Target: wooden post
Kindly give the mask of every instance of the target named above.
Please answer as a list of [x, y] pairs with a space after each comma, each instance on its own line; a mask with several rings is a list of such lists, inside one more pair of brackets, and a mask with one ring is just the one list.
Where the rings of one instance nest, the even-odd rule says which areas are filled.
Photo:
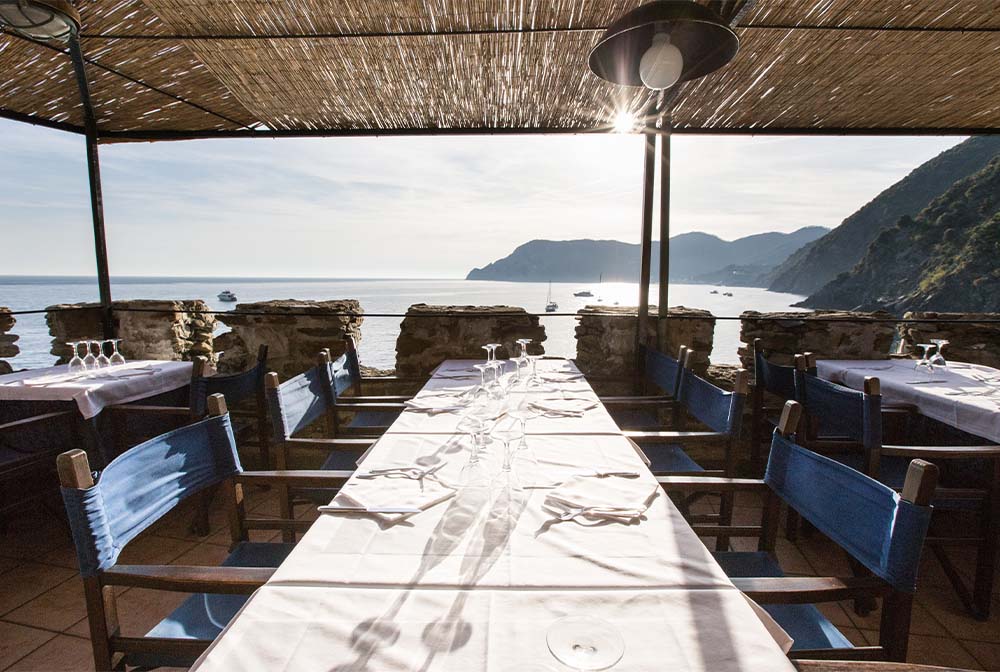
[[671, 171], [671, 135], [667, 132], [661, 135], [659, 156], [660, 168], [660, 212], [659, 245], [658, 313], [657, 328], [657, 335], [660, 352], [665, 352], [666, 342], [666, 333], [669, 302], [670, 234], [670, 193]]
[[88, 80], [79, 40], [76, 34], [70, 34], [68, 48], [73, 65], [82, 105], [85, 129], [85, 138], [96, 261], [100, 301], [102, 310], [102, 323], [105, 339], [114, 337], [109, 267], [106, 239], [98, 145], [97, 125], [90, 96]]
[[652, 225], [653, 187], [655, 172], [656, 134], [648, 131], [644, 136], [644, 162], [642, 216], [640, 257], [639, 301], [635, 342], [636, 371], [640, 371], [642, 363], [639, 356], [640, 344], [644, 343], [648, 320]]

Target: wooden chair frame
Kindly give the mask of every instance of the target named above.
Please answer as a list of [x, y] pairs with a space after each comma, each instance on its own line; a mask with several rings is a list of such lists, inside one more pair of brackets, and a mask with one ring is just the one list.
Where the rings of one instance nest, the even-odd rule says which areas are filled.
[[[790, 658], [906, 661], [913, 596], [895, 589], [889, 584], [875, 576], [852, 577], [833, 577], [733, 578], [734, 584], [750, 598], [763, 604], [806, 604], [864, 598], [883, 597], [883, 604], [878, 645], [841, 649], [791, 651]], [[727, 478], [692, 478], [673, 476], [656, 479], [667, 492], [691, 493], [706, 490], [723, 493], [752, 492], [764, 495], [762, 518], [760, 526], [718, 526], [692, 525], [698, 536], [758, 537], [758, 550], [774, 553], [777, 536], [782, 501], [763, 480]], [[937, 485], [938, 470], [933, 464], [917, 459], [911, 463], [901, 497], [906, 501], [921, 506], [929, 506]], [[793, 437], [800, 421], [801, 407], [797, 402], [789, 401], [784, 405], [777, 430], [783, 437]]]
[[[220, 567], [183, 565], [131, 565], [117, 564], [91, 577], [83, 578], [91, 641], [97, 670], [115, 670], [115, 656], [119, 653], [139, 653], [199, 655], [211, 644], [211, 640], [126, 637], [121, 634], [116, 604], [115, 586], [125, 586], [185, 593], [250, 594], [266, 582], [274, 572], [273, 568]], [[227, 503], [230, 534], [233, 545], [246, 540], [251, 529], [304, 531], [312, 523], [288, 518], [267, 518], [246, 516], [243, 489], [245, 485], [273, 485], [305, 487], [339, 487], [351, 476], [351, 472], [276, 470], [238, 473], [220, 484]], [[61, 485], [66, 488], [85, 489], [95, 485], [87, 454], [79, 449], [61, 453], [56, 461]], [[213, 395], [208, 400], [210, 416], [226, 415], [227, 409], [223, 395]]]
[[[677, 395], [680, 376], [679, 374], [673, 390], [662, 391], [658, 394], [650, 393], [651, 382], [642, 370], [638, 376], [641, 395], [603, 396], [599, 398], [602, 404], [609, 409], [620, 408], [647, 408], [654, 411], [664, 408], [672, 409], [677, 403]], [[686, 360], [687, 346], [683, 345], [678, 348], [677, 362], [683, 367]]]

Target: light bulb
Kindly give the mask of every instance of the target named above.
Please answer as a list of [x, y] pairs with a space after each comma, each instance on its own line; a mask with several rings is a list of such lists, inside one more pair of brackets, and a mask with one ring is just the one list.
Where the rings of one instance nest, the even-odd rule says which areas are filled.
[[641, 58], [639, 70], [641, 80], [647, 88], [657, 90], [666, 89], [676, 84], [682, 74], [683, 66], [683, 56], [681, 52], [675, 45], [671, 44], [669, 33], [655, 33], [650, 47]]

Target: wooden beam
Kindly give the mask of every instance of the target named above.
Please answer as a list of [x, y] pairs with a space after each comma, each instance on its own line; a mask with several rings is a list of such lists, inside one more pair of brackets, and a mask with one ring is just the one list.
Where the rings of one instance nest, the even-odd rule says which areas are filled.
[[643, 190], [641, 229], [640, 236], [640, 268], [638, 314], [636, 324], [635, 345], [636, 367], [640, 371], [642, 363], [639, 356], [640, 346], [644, 341], [648, 320], [652, 225], [653, 191], [655, 172], [655, 165], [656, 143], [654, 135], [647, 134], [644, 139], [643, 148], [644, 153]]
[[666, 344], [666, 338], [667, 318], [669, 305], [670, 233], [670, 196], [671, 174], [671, 137], [668, 131], [660, 137], [659, 167], [660, 171], [660, 203], [659, 250], [658, 305], [657, 337], [660, 352], [665, 352]]

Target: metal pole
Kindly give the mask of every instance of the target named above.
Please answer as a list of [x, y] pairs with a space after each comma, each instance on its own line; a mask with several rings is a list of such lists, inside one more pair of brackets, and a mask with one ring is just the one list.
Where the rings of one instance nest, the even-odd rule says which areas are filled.
[[638, 368], [640, 362], [639, 353], [639, 347], [644, 341], [648, 322], [649, 300], [653, 200], [653, 191], [655, 170], [656, 134], [647, 132], [644, 136], [644, 157], [642, 219], [641, 240], [641, 258], [639, 288], [639, 301], [637, 325], [635, 340], [636, 363]]
[[110, 338], [114, 336], [111, 306], [111, 291], [102, 194], [96, 119], [94, 115], [84, 61], [78, 38], [75, 34], [69, 37], [69, 52], [73, 63], [83, 108], [85, 127], [85, 136], [96, 261], [104, 338]]
[[666, 320], [669, 304], [669, 295], [670, 243], [670, 190], [671, 168], [671, 138], [670, 134], [663, 134], [660, 140], [660, 195], [659, 266], [657, 340], [660, 351], [664, 353], [666, 345]]

